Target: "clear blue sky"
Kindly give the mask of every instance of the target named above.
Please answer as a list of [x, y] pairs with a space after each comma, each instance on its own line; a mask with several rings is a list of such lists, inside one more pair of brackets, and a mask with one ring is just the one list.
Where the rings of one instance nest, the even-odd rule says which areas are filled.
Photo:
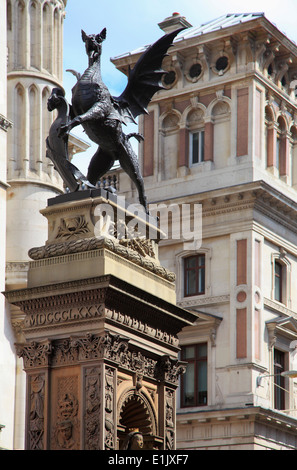
[[[163, 33], [158, 26], [160, 22], [174, 12], [178, 12], [183, 16], [195, 27], [228, 13], [241, 13], [264, 12], [266, 17], [293, 41], [297, 43], [297, 0], [203, 0], [86, 0], [68, 0], [66, 10], [66, 18], [64, 23], [64, 77], [63, 82], [68, 100], [71, 101], [71, 89], [75, 82], [75, 76], [65, 71], [70, 68], [82, 73], [87, 66], [87, 59], [81, 37], [81, 28], [88, 34], [99, 33], [105, 26], [107, 30], [107, 37], [103, 44], [102, 63], [102, 71], [103, 79], [113, 95], [119, 95], [124, 89], [126, 82], [125, 76], [110, 62], [110, 58], [151, 43], [161, 37]], [[89, 141], [79, 128], [72, 132]], [[89, 156], [81, 154], [80, 159], [87, 160]], [[92, 150], [86, 154], [93, 154]], [[81, 169], [85, 172], [84, 165]]]

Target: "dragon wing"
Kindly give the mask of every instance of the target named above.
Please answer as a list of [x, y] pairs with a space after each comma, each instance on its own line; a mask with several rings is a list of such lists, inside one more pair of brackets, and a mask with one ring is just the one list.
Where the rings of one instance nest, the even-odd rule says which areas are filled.
[[185, 28], [181, 28], [170, 33], [166, 34], [149, 47], [142, 55], [137, 62], [132, 70], [129, 70], [128, 82], [126, 87], [122, 94], [118, 97], [113, 97], [114, 105], [124, 118], [129, 120], [135, 122], [134, 118], [141, 114], [148, 114], [147, 107], [153, 96], [159, 90], [164, 88], [161, 82], [161, 78], [166, 72], [161, 68], [163, 59], [167, 55], [167, 51], [172, 44], [177, 34]]

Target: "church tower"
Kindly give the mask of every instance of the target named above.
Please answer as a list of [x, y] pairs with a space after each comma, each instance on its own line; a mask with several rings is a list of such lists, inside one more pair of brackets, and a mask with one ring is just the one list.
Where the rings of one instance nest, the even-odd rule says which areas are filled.
[[45, 241], [47, 230], [39, 210], [46, 206], [47, 199], [63, 192], [63, 184], [51, 161], [46, 158], [45, 139], [54, 116], [47, 109], [47, 100], [53, 87], [62, 85], [63, 43], [63, 24], [67, 0], [7, 0], [7, 50], [8, 54], [7, 77], [7, 96], [8, 108], [7, 115], [13, 126], [8, 138], [7, 167], [7, 181], [10, 187], [7, 196], [7, 276], [6, 283], [8, 290], [25, 284], [29, 249], [32, 245], [32, 234], [34, 234], [34, 244]]
[[[0, 0], [0, 10], [6, 15], [0, 15], [0, 30], [8, 33], [1, 35], [1, 65], [0, 78], [3, 85], [3, 97], [0, 90], [0, 141], [1, 145], [0, 164], [0, 205], [2, 201], [1, 193], [6, 194], [6, 238], [0, 248], [5, 252], [6, 241], [6, 274], [4, 287], [4, 272], [2, 291], [26, 286], [29, 260], [28, 251], [35, 244], [43, 243], [47, 237], [47, 225], [39, 211], [47, 206], [47, 200], [63, 192], [62, 180], [46, 156], [45, 140], [48, 134], [49, 128], [55, 116], [47, 111], [47, 100], [53, 87], [62, 86], [63, 42], [63, 24], [67, 0]], [[24, 444], [25, 415], [24, 410], [25, 378], [21, 361], [17, 358], [14, 349], [14, 343], [21, 340], [21, 328], [23, 317], [18, 308], [6, 304], [5, 315], [6, 333], [1, 340], [1, 345], [6, 347], [6, 363], [2, 365], [6, 375], [3, 381], [6, 385], [2, 395], [5, 413], [2, 417], [3, 432], [1, 444], [6, 448], [22, 449]], [[1, 236], [5, 237], [5, 224], [0, 220]], [[1, 206], [0, 217], [5, 219], [5, 206], [3, 212]], [[5, 262], [5, 256], [1, 253], [0, 264]], [[7, 127], [7, 131], [2, 130], [1, 121]], [[1, 28], [2, 21], [6, 27]]]
[[[6, 84], [7, 77], [6, 46], [6, 0], [0, 0], [0, 9], [1, 13], [0, 18], [0, 118], [0, 292], [3, 292], [5, 285], [5, 271], [6, 219], [6, 195], [7, 191], [6, 174], [6, 159], [7, 135], [11, 130], [11, 124], [7, 118], [7, 107]], [[11, 423], [13, 416], [10, 404], [12, 396], [14, 392], [13, 385], [13, 377], [12, 368], [14, 364], [14, 359], [11, 354], [9, 328], [7, 325], [5, 314], [5, 298], [0, 294], [0, 378], [1, 413], [0, 423], [0, 448], [5, 447], [10, 441], [13, 434], [13, 426]]]

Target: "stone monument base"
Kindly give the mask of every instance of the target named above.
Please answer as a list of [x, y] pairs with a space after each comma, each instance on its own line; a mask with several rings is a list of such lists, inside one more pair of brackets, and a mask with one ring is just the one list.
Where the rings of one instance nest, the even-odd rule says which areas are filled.
[[[24, 341], [17, 345], [19, 354], [23, 359], [27, 377], [26, 438], [25, 449], [30, 450], [106, 450], [143, 448], [148, 449], [175, 449], [175, 394], [179, 376], [186, 366], [178, 360], [179, 345], [177, 335], [182, 328], [193, 323], [197, 317], [175, 305], [175, 290], [174, 275], [159, 264], [157, 247], [160, 233], [154, 221], [145, 214], [132, 214], [131, 209], [120, 204], [117, 198], [102, 191], [83, 191], [61, 196], [48, 201], [48, 207], [41, 212], [48, 220], [48, 239], [44, 246], [31, 249], [27, 288], [4, 293], [9, 302], [19, 307], [24, 314], [23, 331]], [[134, 236], [130, 237], [128, 232], [134, 226]], [[154, 238], [147, 238], [148, 233], [154, 234]]]

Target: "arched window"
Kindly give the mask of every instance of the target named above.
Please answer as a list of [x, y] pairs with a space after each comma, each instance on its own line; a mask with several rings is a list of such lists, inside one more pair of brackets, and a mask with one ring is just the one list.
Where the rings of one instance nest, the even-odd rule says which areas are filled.
[[12, 30], [12, 13], [11, 0], [7, 0], [7, 30], [10, 31]]
[[291, 264], [287, 256], [287, 253], [282, 249], [281, 252], [272, 254], [272, 299], [285, 305], [290, 308], [291, 298]]
[[25, 116], [25, 91], [22, 85], [18, 84], [15, 89], [14, 93], [14, 97], [13, 101], [14, 111], [13, 115], [15, 116], [12, 136], [13, 142], [13, 157], [15, 164], [15, 169], [19, 170], [23, 168], [23, 163], [25, 159], [25, 144], [24, 140], [25, 130], [25, 122], [23, 117]]
[[165, 115], [162, 121], [161, 132], [161, 176], [163, 180], [174, 179], [177, 175], [178, 160], [179, 140], [179, 129], [180, 117], [178, 113], [174, 111], [171, 111]]
[[29, 168], [32, 172], [36, 170], [36, 164], [39, 159], [38, 150], [38, 135], [39, 131], [38, 108], [38, 91], [35, 86], [31, 86], [29, 90], [29, 118], [30, 122], [29, 129]]
[[59, 76], [58, 63], [59, 65], [59, 55], [60, 35], [60, 24], [59, 11], [57, 7], [54, 12], [54, 36], [53, 34], [54, 46], [53, 71], [56, 76]]
[[296, 190], [297, 188], [297, 128], [296, 126], [292, 126], [290, 130], [290, 154], [292, 173], [292, 185]]
[[289, 144], [287, 132], [287, 127], [285, 119], [281, 116], [277, 120], [278, 125], [278, 129], [276, 139], [276, 167], [279, 171], [279, 176], [288, 176], [289, 172], [288, 164], [289, 158], [289, 149], [288, 144]]
[[230, 156], [231, 147], [230, 136], [230, 120], [231, 114], [229, 105], [226, 101], [220, 100], [213, 106], [211, 114], [212, 118], [213, 126], [213, 150], [214, 160], [216, 168], [221, 168], [227, 166], [227, 161]]
[[274, 125], [274, 117], [273, 112], [270, 106], [266, 106], [265, 111], [266, 138], [266, 165], [268, 168], [271, 167], [275, 167], [275, 154], [276, 140], [275, 142], [276, 129]]
[[43, 13], [42, 11], [43, 21], [43, 33], [42, 37], [43, 43], [43, 68], [50, 72], [51, 74], [52, 70], [52, 24], [51, 9], [47, 2], [43, 5]]
[[204, 111], [200, 108], [196, 108], [189, 112], [187, 119], [186, 126], [188, 130], [189, 136], [189, 166], [191, 166], [204, 162], [205, 155], [204, 151], [205, 145], [205, 140], [204, 117]]
[[42, 133], [41, 131], [42, 139], [42, 158], [43, 162], [46, 162], [46, 166], [53, 167], [53, 165], [50, 159], [46, 158], [45, 159], [46, 151], [46, 145], [45, 141], [48, 135], [49, 131], [53, 118], [53, 113], [48, 112], [47, 107], [47, 102], [50, 95], [50, 90], [46, 87], [45, 87], [42, 92]]
[[25, 61], [26, 30], [25, 15], [25, 5], [23, 1], [19, 1], [16, 8], [15, 29], [15, 64], [14, 64], [16, 68], [24, 67], [25, 65], [24, 61]]
[[284, 266], [280, 261], [276, 260], [275, 259], [274, 268], [274, 297], [276, 301], [282, 302], [283, 298], [283, 284], [285, 267]]
[[36, 2], [32, 1], [29, 8], [30, 26], [30, 66], [38, 69], [39, 63], [39, 51], [40, 47], [39, 34], [39, 30], [38, 11]]

